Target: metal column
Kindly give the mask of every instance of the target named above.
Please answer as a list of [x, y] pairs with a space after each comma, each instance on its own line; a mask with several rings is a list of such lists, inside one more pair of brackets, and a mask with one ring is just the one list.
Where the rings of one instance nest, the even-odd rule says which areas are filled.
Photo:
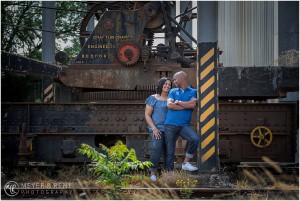
[[[42, 59], [43, 61], [48, 63], [53, 64], [55, 60], [55, 1], [42, 1], [43, 10], [42, 11], [42, 21], [43, 25], [42, 40]], [[49, 78], [42, 78], [42, 102], [54, 102], [54, 92], [55, 94], [54, 84], [53, 80]]]
[[219, 122], [218, 115], [219, 108], [218, 103], [218, 71], [217, 66], [218, 62], [217, 60], [218, 56], [217, 39], [217, 2], [199, 1], [197, 4], [198, 31], [197, 46], [197, 72], [198, 94], [198, 131], [200, 135], [200, 145], [198, 149], [198, 153], [197, 164], [199, 169], [199, 173], [212, 172], [219, 171], [220, 165], [218, 151], [218, 133]]
[[[186, 1], [180, 1], [180, 14], [184, 12], [188, 4], [189, 6], [188, 8], [191, 9], [192, 7], [192, 2]], [[191, 47], [192, 45], [192, 40], [183, 33], [185, 32], [181, 31], [180, 30], [180, 34], [185, 41], [190, 43]], [[187, 23], [185, 27], [186, 30], [190, 33], [192, 33], [192, 23]], [[190, 2], [190, 5], [189, 4]]]

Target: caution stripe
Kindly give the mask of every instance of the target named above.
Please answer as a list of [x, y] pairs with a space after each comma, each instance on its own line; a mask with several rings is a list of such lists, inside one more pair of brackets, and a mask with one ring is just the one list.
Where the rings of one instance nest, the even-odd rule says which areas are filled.
[[213, 48], [205, 54], [201, 59], [200, 62], [201, 60], [201, 64], [203, 64], [207, 62], [207, 60], [208, 60], [214, 56], [214, 48]]
[[208, 130], [214, 126], [216, 122], [215, 123], [215, 118], [212, 118], [211, 120], [204, 125], [201, 129], [201, 135], [204, 135]]
[[213, 71], [214, 66], [214, 62], [212, 62], [209, 66], [202, 71], [200, 75], [202, 80], [203, 79], [207, 76], [208, 73]]
[[214, 146], [211, 148], [201, 157], [202, 161], [203, 162], [207, 161], [216, 151], [215, 146]]
[[201, 84], [200, 89], [200, 123], [201, 127], [200, 129], [200, 133], [202, 137], [201, 144], [201, 163], [204, 163], [213, 156], [217, 154], [216, 149], [217, 151], [216, 144], [217, 132], [215, 129], [217, 124], [216, 111], [217, 107], [216, 103], [216, 99], [217, 89], [216, 84], [217, 78], [214, 71], [215, 67], [215, 62], [214, 58], [215, 54], [215, 49], [216, 48], [212, 47], [205, 53], [203, 55], [200, 59], [201, 64], [200, 81]]
[[[207, 94], [201, 102], [201, 106], [202, 108], [210, 101], [214, 98], [214, 90], [213, 90], [208, 94]], [[205, 115], [203, 114], [202, 114], [200, 115]]]
[[52, 83], [48, 85], [48, 86], [44, 88], [43, 93], [43, 101], [44, 103], [49, 102], [53, 102], [54, 98], [54, 86], [53, 81]]
[[201, 87], [201, 93], [204, 93], [215, 81], [215, 76], [213, 76], [202, 86]]
[[208, 144], [212, 142], [216, 136], [214, 135], [216, 135], [214, 130], [202, 143], [201, 141], [201, 149], [205, 148]]
[[200, 117], [200, 122], [204, 122], [205, 119], [215, 111], [215, 106], [213, 103], [208, 109], [204, 111], [202, 115]]
[[44, 98], [44, 102], [52, 102], [53, 96], [53, 92], [52, 92], [49, 94]]
[[51, 90], [53, 89], [53, 84], [50, 84], [49, 86], [44, 89], [44, 94], [46, 94]]

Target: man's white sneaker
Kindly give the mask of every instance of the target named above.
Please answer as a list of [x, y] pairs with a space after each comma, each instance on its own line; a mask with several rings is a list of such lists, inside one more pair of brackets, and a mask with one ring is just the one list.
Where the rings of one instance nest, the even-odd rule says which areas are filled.
[[198, 168], [192, 165], [188, 162], [184, 163], [186, 164], [182, 164], [182, 170], [194, 171], [198, 170]]
[[155, 180], [156, 182], [157, 178], [155, 175], [151, 175], [150, 180], [154, 182]]

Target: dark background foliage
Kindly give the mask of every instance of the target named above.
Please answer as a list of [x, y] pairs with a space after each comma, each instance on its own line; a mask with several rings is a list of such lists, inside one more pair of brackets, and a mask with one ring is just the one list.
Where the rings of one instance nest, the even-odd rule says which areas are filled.
[[[36, 60], [42, 60], [42, 1], [1, 1], [1, 50], [12, 53], [18, 54]], [[70, 58], [74, 57], [80, 51], [79, 38], [79, 30], [81, 22], [86, 12], [87, 4], [86, 2], [64, 1], [55, 1], [56, 13], [55, 30], [56, 46], [56, 52], [60, 51], [64, 51], [68, 54]], [[1, 72], [1, 101], [34, 101], [39, 94], [40, 79], [26, 75], [21, 75], [14, 73]]]

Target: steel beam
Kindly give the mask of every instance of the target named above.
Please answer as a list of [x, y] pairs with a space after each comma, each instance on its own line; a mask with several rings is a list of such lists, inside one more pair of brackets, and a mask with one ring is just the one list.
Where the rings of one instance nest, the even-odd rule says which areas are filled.
[[219, 134], [219, 121], [218, 114], [219, 110], [218, 99], [218, 63], [217, 59], [218, 55], [217, 38], [217, 2], [197, 2], [198, 18], [198, 25], [197, 27], [199, 31], [197, 45], [197, 69], [198, 91], [198, 127], [197, 129], [200, 136], [200, 144], [198, 148], [198, 153], [197, 162], [199, 173], [214, 172], [218, 172], [220, 167], [218, 138]]
[[1, 71], [15, 72], [16, 73], [31, 75], [39, 77], [45, 77], [53, 79], [57, 79], [58, 75], [58, 73], [62, 68], [53, 64], [51, 64], [39, 61], [24, 57], [20, 55], [15, 54], [6, 52], [5, 51], [1, 51]]
[[[55, 62], [55, 14], [56, 16], [55, 9], [55, 2], [53, 1], [43, 1], [42, 4], [43, 5], [42, 16], [43, 28], [42, 37], [43, 42], [42, 43], [42, 59], [44, 62], [53, 63]], [[54, 84], [53, 80], [48, 78], [42, 78], [42, 101], [45, 102], [54, 102], [55, 91]]]

